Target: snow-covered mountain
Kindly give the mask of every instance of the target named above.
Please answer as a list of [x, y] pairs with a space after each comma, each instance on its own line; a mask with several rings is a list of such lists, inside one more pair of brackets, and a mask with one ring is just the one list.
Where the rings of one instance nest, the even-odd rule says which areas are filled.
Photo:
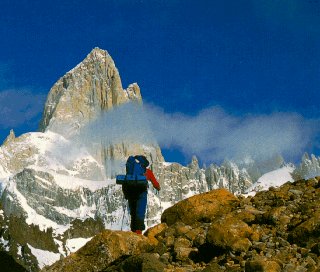
[[297, 167], [293, 173], [293, 176], [295, 180], [302, 179], [307, 179], [313, 177], [320, 176], [320, 157], [317, 157], [314, 155], [312, 153], [310, 157], [307, 153], [305, 153], [302, 158], [300, 165]]
[[287, 165], [276, 170], [274, 170], [263, 175], [253, 184], [246, 191], [243, 195], [247, 196], [250, 195], [252, 196], [256, 194], [256, 192], [269, 190], [268, 189], [271, 187], [279, 187], [285, 183], [288, 182], [293, 182], [294, 180], [292, 176], [292, 172], [293, 173], [295, 169], [294, 165], [290, 164]]
[[[261, 175], [261, 168], [253, 163], [241, 165], [226, 160], [221, 166], [213, 164], [204, 169], [200, 167], [195, 156], [189, 165], [185, 166], [172, 162], [165, 162], [158, 144], [150, 138], [143, 142], [143, 138], [126, 136], [127, 122], [112, 122], [113, 118], [105, 118], [112, 114], [117, 115], [117, 110], [130, 105], [141, 106], [142, 100], [139, 87], [136, 83], [129, 85], [128, 89], [123, 89], [119, 73], [111, 57], [106, 51], [95, 48], [84, 60], [56, 82], [49, 92], [40, 126], [40, 132], [32, 132], [16, 137], [12, 130], [0, 149], [0, 250], [7, 251], [18, 262], [31, 271], [37, 271], [43, 267], [76, 250], [104, 228], [127, 230], [129, 221], [126, 202], [123, 197], [121, 186], [115, 184], [114, 174], [125, 172], [125, 161], [128, 156], [134, 154], [145, 154], [152, 163], [152, 167], [163, 189], [157, 194], [150, 187], [148, 196], [147, 227], [152, 226], [159, 222], [162, 211], [177, 202], [190, 196], [218, 188], [226, 188], [234, 194], [244, 193]], [[130, 120], [132, 113], [127, 110], [121, 113], [126, 120]], [[109, 133], [116, 127], [120, 131], [116, 136]], [[274, 163], [272, 170], [283, 164], [280, 160]], [[147, 127], [142, 132], [146, 134]]]

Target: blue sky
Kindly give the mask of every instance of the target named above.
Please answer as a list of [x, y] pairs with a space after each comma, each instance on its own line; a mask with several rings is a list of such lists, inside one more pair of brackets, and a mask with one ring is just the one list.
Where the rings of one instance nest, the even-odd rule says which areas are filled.
[[[265, 127], [252, 126], [259, 120], [268, 120], [268, 124], [282, 124], [283, 120], [278, 114], [285, 114], [288, 121], [305, 131], [306, 140], [301, 147], [302, 134], [289, 134], [299, 142], [292, 141], [292, 148], [298, 144], [299, 148], [292, 154], [287, 153], [288, 157], [297, 158], [305, 151], [318, 153], [318, 138], [317, 121], [319, 117], [320, 55], [320, 0], [227, 0], [223, 1], [207, 0], [146, 0], [136, 1], [116, 0], [50, 1], [2, 0], [0, 6], [2, 13], [0, 19], [0, 114], [0, 141], [4, 139], [12, 127], [18, 134], [37, 130], [46, 96], [52, 85], [69, 70], [81, 61], [96, 46], [108, 51], [115, 61], [120, 73], [124, 87], [133, 82], [139, 82], [144, 101], [160, 110], [166, 117], [171, 116], [175, 122], [179, 116], [193, 124], [203, 121], [206, 128], [210, 126], [212, 109], [219, 107], [226, 121], [243, 124], [252, 133]], [[188, 163], [192, 152], [208, 162], [211, 155], [178, 141], [164, 143], [164, 154], [167, 159]], [[209, 144], [216, 140], [214, 136], [201, 138]], [[235, 136], [222, 146], [230, 146], [236, 141]], [[212, 146], [212, 161], [215, 161], [216, 147]], [[225, 131], [229, 135], [234, 128], [229, 124]], [[227, 135], [221, 134], [218, 139], [221, 145]], [[259, 136], [262, 142], [268, 142], [270, 137]], [[242, 141], [247, 137], [243, 131], [239, 131]], [[271, 126], [265, 135], [271, 135], [273, 130]], [[213, 128], [206, 132], [218, 133]], [[232, 150], [219, 156], [230, 154]], [[199, 125], [198, 130], [204, 129]]]

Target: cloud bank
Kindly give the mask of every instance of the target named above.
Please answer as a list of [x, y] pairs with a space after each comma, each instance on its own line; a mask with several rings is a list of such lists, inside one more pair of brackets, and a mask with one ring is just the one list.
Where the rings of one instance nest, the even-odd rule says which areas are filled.
[[220, 162], [226, 159], [241, 160], [248, 157], [255, 159], [266, 160], [276, 155], [280, 154], [289, 159], [298, 158], [312, 145], [319, 131], [318, 129], [319, 121], [315, 120], [308, 120], [296, 113], [274, 113], [267, 115], [256, 115], [236, 116], [229, 114], [219, 107], [212, 107], [204, 110], [193, 116], [177, 113], [170, 114], [165, 112], [160, 108], [150, 104], [139, 106], [129, 103], [104, 114], [93, 123], [88, 125], [82, 132], [82, 137], [91, 142], [102, 142], [106, 144], [129, 140], [140, 143], [158, 143], [161, 148], [170, 148], [179, 149], [187, 158], [195, 155], [205, 162]]

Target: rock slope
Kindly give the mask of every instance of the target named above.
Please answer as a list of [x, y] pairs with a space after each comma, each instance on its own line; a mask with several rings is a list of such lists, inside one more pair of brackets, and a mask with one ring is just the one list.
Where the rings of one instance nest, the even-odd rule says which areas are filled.
[[280, 187], [257, 193], [255, 197], [236, 197], [224, 189], [215, 190], [185, 199], [166, 210], [162, 215], [162, 223], [150, 228], [143, 237], [129, 232], [115, 232], [107, 230], [96, 236], [82, 248], [66, 258], [43, 270], [47, 272], [70, 271], [148, 271], [201, 271], [205, 272], [216, 271], [258, 271], [320, 271], [320, 209], [319, 205], [320, 197], [320, 178], [314, 178], [285, 184]]

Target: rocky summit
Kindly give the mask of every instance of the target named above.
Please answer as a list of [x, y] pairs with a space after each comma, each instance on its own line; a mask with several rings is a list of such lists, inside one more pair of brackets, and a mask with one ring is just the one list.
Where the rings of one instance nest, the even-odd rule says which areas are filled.
[[315, 271], [320, 271], [320, 177], [307, 180], [300, 180], [292, 183], [288, 182], [278, 188], [271, 188], [267, 191], [261, 191], [254, 196], [244, 197], [236, 197], [224, 189], [214, 190], [188, 198], [176, 204], [164, 211], [161, 218], [161, 223], [147, 230], [143, 236], [135, 233], [105, 230], [96, 236], [81, 249], [51, 266], [42, 270], [46, 272], [75, 271], [105, 271], [160, 271], [196, 271], [211, 272], [234, 271], [258, 272], [266, 271], [270, 272]]

